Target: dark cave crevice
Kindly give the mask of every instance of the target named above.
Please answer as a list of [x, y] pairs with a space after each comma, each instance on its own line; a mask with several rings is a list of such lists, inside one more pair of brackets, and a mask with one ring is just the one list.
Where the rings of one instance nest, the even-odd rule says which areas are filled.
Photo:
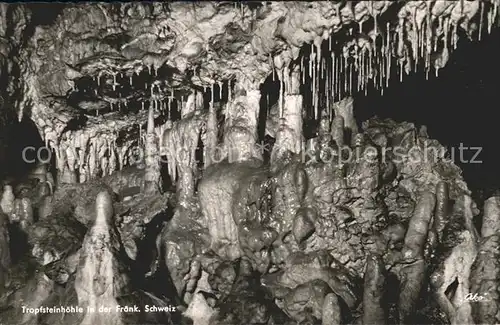
[[[425, 80], [425, 72], [421, 71], [404, 77], [401, 83], [397, 78], [393, 78], [383, 95], [371, 88], [367, 95], [359, 94], [355, 95], [355, 116], [359, 124], [373, 116], [411, 122], [417, 125], [426, 125], [430, 137], [439, 140], [446, 148], [455, 148], [455, 161], [462, 170], [466, 181], [474, 192], [481, 191], [485, 197], [500, 186], [500, 171], [498, 167], [500, 160], [497, 140], [498, 124], [495, 104], [498, 100], [498, 75], [500, 71], [500, 32], [496, 30], [490, 35], [484, 35], [482, 42], [472, 42], [463, 38], [456, 50], [451, 54], [450, 61], [440, 72], [438, 77], [431, 75], [429, 80]], [[481, 147], [482, 150], [476, 160], [482, 160], [482, 163], [461, 163], [458, 149], [461, 143], [466, 147]], [[471, 160], [474, 152], [464, 150], [464, 161]]]
[[5, 146], [4, 151], [0, 158], [3, 167], [0, 173], [0, 179], [8, 178], [11, 179], [19, 179], [26, 175], [32, 168], [36, 167], [37, 161], [37, 154], [40, 153], [42, 160], [46, 158], [44, 155], [44, 150], [40, 150], [44, 144], [34, 123], [31, 119], [25, 117], [20, 123], [16, 121], [6, 127], [0, 131], [0, 138], [9, 139], [12, 141], [5, 141]]

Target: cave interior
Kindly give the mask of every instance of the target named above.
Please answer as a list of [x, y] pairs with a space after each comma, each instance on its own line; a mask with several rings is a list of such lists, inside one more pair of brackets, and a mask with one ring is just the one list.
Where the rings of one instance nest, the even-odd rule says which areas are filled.
[[39, 324], [165, 324], [169, 325], [492, 324], [500, 324], [500, 177], [496, 111], [500, 49], [500, 0], [423, 1], [233, 2], [29, 3], [0, 3], [0, 323]]

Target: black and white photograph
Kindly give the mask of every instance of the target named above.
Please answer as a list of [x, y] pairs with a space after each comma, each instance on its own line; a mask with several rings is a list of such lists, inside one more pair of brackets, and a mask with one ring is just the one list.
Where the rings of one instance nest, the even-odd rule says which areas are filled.
[[0, 325], [500, 325], [500, 5], [500, 0], [336, 1], [248, 1], [0, 2]]

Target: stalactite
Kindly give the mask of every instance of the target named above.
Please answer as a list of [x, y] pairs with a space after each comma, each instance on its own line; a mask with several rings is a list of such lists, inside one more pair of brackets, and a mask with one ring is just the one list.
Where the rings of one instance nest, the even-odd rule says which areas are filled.
[[284, 81], [283, 69], [280, 69], [279, 71], [280, 75], [279, 79], [280, 83], [279, 98], [279, 117], [282, 118], [283, 116], [283, 110], [284, 90], [284, 86], [283, 79]]
[[270, 107], [271, 108], [269, 104], [269, 94], [267, 94], [266, 97], [266, 104], [267, 112], [269, 115], [270, 111]]
[[161, 175], [159, 159], [159, 150], [157, 141], [157, 137], [154, 128], [154, 108], [150, 107], [148, 113], [147, 127], [145, 139], [145, 187], [144, 189], [145, 193], [154, 193], [161, 189], [161, 181], [160, 183]]
[[[422, 58], [426, 57], [425, 56], [425, 51], [424, 53], [425, 47], [424, 48], [425, 41], [425, 34], [426, 30], [424, 29], [422, 24], [421, 23], [418, 27], [418, 54], [419, 58]], [[420, 59], [419, 60], [420, 63]]]
[[330, 70], [326, 65], [326, 59], [325, 62], [325, 70], [326, 75], [325, 82], [324, 91], [325, 89], [326, 105], [326, 111], [330, 120], [331, 120], [330, 111], [330, 81], [331, 77], [329, 72]]
[[321, 59], [321, 79], [324, 79], [325, 78], [324, 74], [325, 66], [325, 60], [323, 59]]
[[335, 101], [336, 95], [335, 96], [336, 88], [336, 66], [335, 61], [336, 63], [336, 59], [334, 51], [330, 52], [332, 64], [331, 75], [331, 86], [332, 100]]
[[487, 15], [487, 30], [488, 34], [491, 34], [491, 29], [493, 21], [492, 13], [493, 13], [491, 9], [489, 9]]
[[419, 38], [416, 13], [417, 15], [417, 9], [413, 8], [412, 18], [413, 32], [412, 45], [413, 49], [412, 50], [413, 58], [415, 65], [415, 70], [416, 70], [418, 59], [418, 50]]
[[204, 142], [204, 167], [206, 168], [212, 164], [212, 161], [217, 161], [217, 157], [215, 157], [215, 152], [217, 145], [217, 137], [218, 131], [216, 110], [213, 104], [210, 104], [208, 114], [206, 126], [206, 138]]
[[22, 104], [19, 105], [18, 118], [18, 122], [20, 123], [22, 121], [24, 113], [24, 105]]
[[362, 61], [361, 66], [362, 71], [361, 72], [361, 77], [362, 81], [360, 85], [361, 86], [361, 90], [366, 90], [369, 80], [369, 61], [370, 59], [368, 54], [369, 50], [362, 50], [361, 53], [361, 57]]
[[213, 108], [215, 99], [214, 92], [214, 82], [212, 82], [211, 85], [211, 95], [210, 106], [212, 106]]
[[167, 102], [167, 120], [169, 121], [171, 120], [172, 100], [173, 100], [171, 96], [169, 96]]
[[345, 75], [345, 74], [349, 73], [347, 71], [347, 57], [344, 56], [342, 60], [342, 72], [346, 73], [343, 75], [344, 83], [344, 87], [343, 91], [346, 92], [347, 92], [348, 88], [348, 84], [347, 82], [348, 80]]
[[341, 79], [341, 72], [342, 60], [342, 56], [340, 55], [341, 56], [336, 56], [336, 67], [335, 72], [336, 76], [336, 80], [335, 85], [336, 83], [336, 88], [337, 100], [340, 100], [341, 96], [341, 88], [342, 84]]
[[353, 93], [353, 71], [354, 67], [353, 64], [350, 64], [349, 75], [349, 91], [352, 96]]
[[272, 80], [275, 81], [275, 70], [274, 61], [270, 53], [269, 55], [269, 59], [272, 72]]
[[478, 35], [478, 40], [481, 41], [482, 37], [483, 22], [484, 12], [484, 5], [483, 1], [480, 1], [480, 19]]
[[386, 45], [386, 51], [385, 55], [386, 61], [386, 67], [387, 69], [386, 74], [385, 87], [389, 86], [391, 71], [392, 53], [391, 55], [392, 50], [390, 32], [390, 24], [388, 21], [386, 24], [386, 34], [387, 38]]
[[372, 65], [372, 51], [370, 48], [368, 51], [368, 62], [366, 68], [367, 70], [365, 74], [366, 75], [364, 85], [365, 96], [367, 95], [368, 87], [370, 81], [373, 73], [371, 63]]
[[453, 49], [455, 49], [457, 48], [458, 40], [458, 23], [455, 23], [453, 27], [452, 40], [453, 38]]
[[177, 182], [179, 202], [184, 205], [191, 199], [194, 192], [194, 181], [193, 174], [195, 166], [195, 152], [198, 145], [198, 138], [203, 121], [200, 115], [194, 115], [176, 122], [172, 127], [164, 132], [162, 143], [165, 144], [165, 152], [167, 157], [169, 174], [172, 180]]
[[316, 76], [315, 84], [315, 88], [316, 94], [314, 98], [315, 98], [315, 117], [314, 115], [315, 120], [319, 120], [319, 108], [320, 86], [320, 78], [322, 78], [321, 73], [321, 66], [322, 58], [321, 43], [322, 39], [318, 37], [317, 37], [314, 42], [315, 43], [316, 51], [316, 64], [315, 78]]
[[428, 81], [431, 62], [430, 61], [432, 49], [432, 44], [433, 32], [432, 25], [430, 4], [426, 2], [426, 8], [427, 12], [426, 17], [426, 27], [427, 33], [426, 31], [425, 46], [425, 63], [426, 77], [426, 81], [427, 79]]
[[492, 21], [493, 19], [492, 25], [494, 21], [498, 16], [500, 19], [498, 12], [498, 7], [499, 5], [498, 0], [493, 2], [493, 8]]
[[450, 25], [451, 23], [449, 18], [447, 17], [446, 16], [444, 23], [444, 48], [447, 49], [448, 49], [449, 35], [449, 31]]
[[222, 101], [223, 89], [223, 83], [222, 81], [218, 81], [219, 91], [219, 97], [220, 101]]
[[355, 66], [358, 68], [356, 69], [358, 76], [357, 74], [356, 90], [358, 93], [361, 88], [361, 85], [363, 76], [363, 72], [362, 68], [363, 64], [363, 57], [362, 57], [359, 52], [356, 56], [355, 61]]
[[316, 96], [317, 95], [316, 90], [316, 59], [317, 55], [314, 50], [314, 43], [311, 43], [310, 65], [310, 75], [312, 79], [311, 80], [312, 103], [314, 115], [315, 120], [317, 117]]
[[302, 79], [302, 84], [305, 84], [305, 77], [304, 60], [304, 56], [301, 57], [300, 68]]
[[398, 64], [399, 68], [398, 71], [400, 79], [400, 82], [404, 81], [403, 80], [403, 76], [404, 72], [403, 74], [404, 66], [404, 60], [402, 59], [398, 59]]
[[[142, 145], [142, 141], [143, 137], [142, 132], [142, 124], [138, 124], [139, 128], [139, 131], [138, 144], [140, 148]], [[151, 105], [150, 108], [148, 109], [151, 109]]]

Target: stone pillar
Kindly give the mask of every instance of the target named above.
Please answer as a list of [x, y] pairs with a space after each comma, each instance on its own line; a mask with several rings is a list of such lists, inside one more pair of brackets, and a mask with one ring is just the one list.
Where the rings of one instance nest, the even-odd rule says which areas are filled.
[[236, 162], [247, 161], [253, 158], [262, 159], [262, 155], [257, 149], [256, 144], [258, 137], [257, 128], [260, 106], [259, 104], [261, 95], [259, 89], [254, 85], [246, 81], [238, 81], [235, 86], [235, 95], [233, 101], [228, 102], [224, 139], [224, 144], [229, 162]]
[[150, 106], [148, 114], [147, 130], [145, 144], [145, 186], [144, 191], [147, 193], [153, 193], [161, 190], [161, 174], [160, 170], [159, 153], [158, 141], [157, 136], [154, 130], [154, 112], [153, 107], [151, 104]]
[[295, 66], [290, 76], [288, 73], [288, 68], [285, 68], [285, 71], [283, 75], [284, 98], [282, 118], [280, 120], [280, 124], [277, 132], [276, 139], [272, 155], [272, 161], [273, 163], [280, 159], [287, 151], [297, 154], [301, 153], [303, 141], [303, 135], [302, 131], [303, 127], [302, 110], [303, 97], [300, 93], [300, 73], [299, 66]]
[[[126, 275], [120, 274], [114, 249], [118, 243], [111, 226], [112, 222], [113, 212], [112, 198], [108, 192], [100, 192], [96, 199], [96, 217], [94, 225], [90, 228], [84, 239], [82, 246], [80, 260], [80, 266], [76, 274], [75, 283], [75, 288], [78, 299], [78, 304], [87, 311], [87, 307], [93, 308], [95, 312], [86, 312], [80, 325], [103, 324], [108, 324], [121, 325], [122, 323], [120, 314], [116, 312], [116, 307], [119, 305], [115, 297], [126, 284]], [[106, 307], [111, 309], [111, 312], [107, 313], [98, 312], [99, 307]]]

